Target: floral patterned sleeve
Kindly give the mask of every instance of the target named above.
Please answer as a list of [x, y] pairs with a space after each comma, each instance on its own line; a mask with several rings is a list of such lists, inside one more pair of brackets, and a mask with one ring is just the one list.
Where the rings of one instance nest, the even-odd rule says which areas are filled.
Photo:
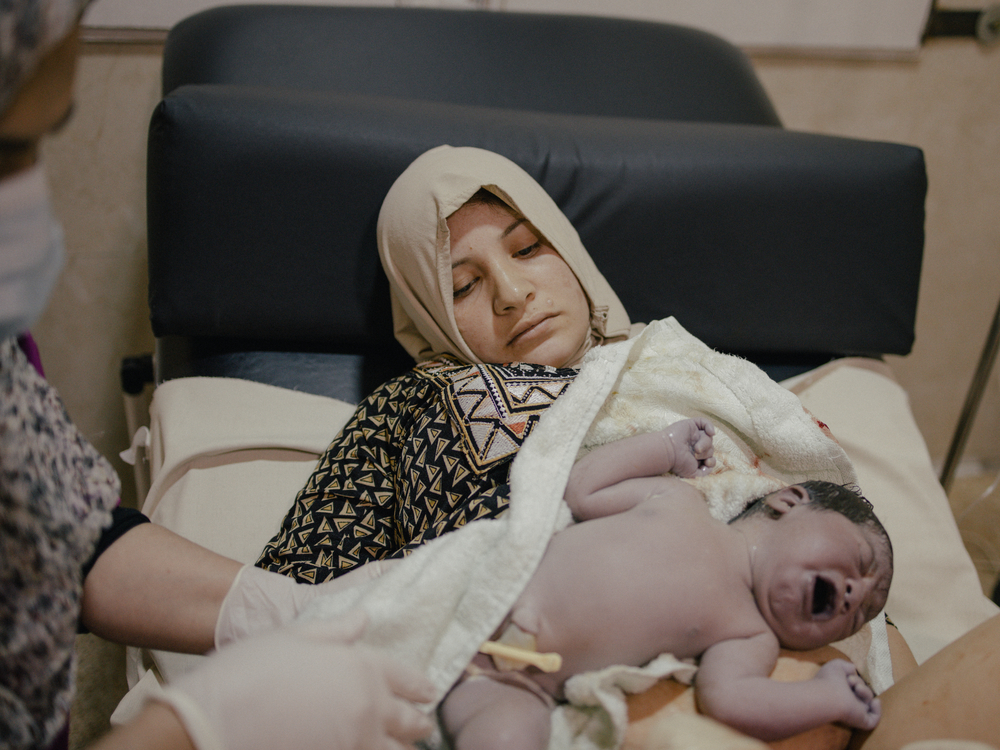
[[5, 748], [46, 747], [66, 722], [72, 698], [73, 657], [82, 588], [82, 566], [89, 559], [119, 497], [120, 487], [113, 469], [80, 434], [67, 415], [57, 394], [30, 364], [13, 339], [0, 342], [0, 566], [0, 718], [0, 745]]

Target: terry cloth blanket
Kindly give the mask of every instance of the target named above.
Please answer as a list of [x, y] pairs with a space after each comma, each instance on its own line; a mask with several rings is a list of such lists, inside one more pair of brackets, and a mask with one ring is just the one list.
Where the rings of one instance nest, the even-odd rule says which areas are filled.
[[[714, 352], [684, 330], [673, 318], [651, 324], [631, 341], [596, 348], [586, 356], [579, 377], [545, 415], [522, 448], [512, 467], [510, 509], [501, 519], [477, 521], [425, 545], [380, 578], [316, 602], [305, 617], [336, 617], [359, 605], [370, 615], [364, 640], [426, 670], [442, 699], [477, 651], [504, 619], [535, 569], [552, 535], [573, 521], [562, 496], [573, 462], [587, 449], [631, 434], [660, 429], [679, 419], [704, 415], [716, 423], [715, 454], [719, 465], [712, 475], [692, 480], [705, 494], [713, 515], [724, 520], [736, 514], [747, 501], [784, 486], [811, 478], [851, 484], [857, 481], [849, 459], [824, 426], [809, 415], [795, 397], [747, 361]], [[624, 693], [642, 691], [667, 674], [689, 680], [696, 667], [665, 655], [642, 668], [617, 667], [573, 677], [564, 688], [569, 702], [554, 711], [551, 749], [618, 748], [628, 721]], [[892, 683], [883, 618], [860, 633], [862, 646], [844, 646], [878, 692]]]

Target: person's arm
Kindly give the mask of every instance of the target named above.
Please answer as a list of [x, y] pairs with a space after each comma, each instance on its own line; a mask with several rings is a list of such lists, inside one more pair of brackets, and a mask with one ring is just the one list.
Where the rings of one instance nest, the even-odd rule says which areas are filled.
[[660, 431], [632, 436], [596, 448], [577, 462], [570, 474], [564, 496], [576, 520], [583, 520], [624, 512], [648, 495], [650, 481], [659, 482], [663, 474], [672, 473], [686, 478], [708, 473], [714, 465], [712, 436], [716, 433], [714, 427], [706, 418], [679, 421]]
[[130, 529], [98, 557], [84, 582], [81, 621], [93, 633], [107, 640], [128, 645], [192, 653], [205, 653], [214, 647], [214, 635], [221, 606], [241, 567], [241, 563], [213, 552], [161, 526], [148, 522]]
[[300, 750], [358, 750], [387, 747], [403, 748], [430, 734], [434, 721], [413, 703], [428, 703], [437, 696], [433, 685], [420, 673], [389, 658], [385, 653], [356, 643], [367, 623], [363, 612], [357, 610], [339, 620], [301, 623], [222, 648], [195, 670], [168, 684], [163, 694], [148, 704], [134, 722], [109, 734], [94, 750], [122, 750], [139, 747], [149, 750], [267, 750], [290, 746]]
[[131, 528], [103, 551], [85, 577], [80, 622], [91, 632], [107, 640], [133, 646], [200, 654], [246, 636], [270, 630], [293, 621], [313, 598], [380, 576], [387, 567], [385, 562], [363, 566], [350, 575], [319, 585], [300, 584], [286, 576], [246, 565], [217, 554], [159, 525], [147, 523]]
[[1000, 737], [1000, 692], [995, 689], [997, 677], [1000, 672], [1000, 613], [982, 623], [936, 653], [882, 693], [883, 719], [872, 733], [856, 732], [849, 747], [853, 750], [892, 750], [925, 740], [956, 739], [981, 742], [986, 746], [996, 746]]
[[[130, 529], [99, 555], [85, 578], [81, 623], [92, 632], [110, 641], [136, 646], [200, 654], [224, 643], [283, 625], [296, 618], [310, 598], [338, 588], [333, 582], [316, 585], [300, 584], [288, 576], [251, 567], [215, 553], [160, 526], [148, 523]], [[390, 455], [399, 441], [389, 428], [397, 420], [381, 419], [382, 430], [369, 430], [363, 419], [377, 412], [402, 383], [405, 391], [413, 376], [403, 376], [383, 385], [363, 402], [357, 413], [328, 448], [288, 515], [306, 514], [313, 503], [332, 496], [355, 505], [369, 498], [374, 490], [360, 481], [350, 491], [343, 487], [354, 475], [326, 477], [334, 486], [324, 486], [325, 467], [345, 445], [370, 447], [372, 455]], [[281, 532], [266, 546], [261, 558], [272, 570], [299, 558], [319, 559], [320, 553], [292, 536], [289, 525], [283, 524]], [[389, 468], [358, 461], [354, 472], [365, 472], [368, 481], [379, 471], [376, 488], [393, 486]], [[382, 568], [378, 564], [367, 566], [360, 578], [380, 576]], [[417, 409], [424, 403], [416, 396], [407, 409]], [[287, 558], [282, 557], [290, 546], [296, 551]], [[390, 516], [394, 512], [391, 505], [382, 511]]]
[[827, 662], [810, 681], [780, 682], [769, 678], [777, 659], [779, 646], [774, 635], [768, 632], [750, 638], [724, 641], [709, 648], [701, 658], [695, 684], [697, 703], [702, 712], [744, 733], [765, 741], [780, 740], [832, 722], [839, 722], [853, 728], [869, 730], [875, 727], [880, 717], [880, 703], [849, 661], [838, 659]]

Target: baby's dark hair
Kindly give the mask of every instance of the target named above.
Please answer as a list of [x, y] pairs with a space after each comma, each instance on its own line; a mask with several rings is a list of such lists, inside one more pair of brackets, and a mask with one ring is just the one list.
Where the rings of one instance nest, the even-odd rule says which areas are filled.
[[[892, 545], [887, 532], [875, 514], [871, 503], [863, 496], [858, 488], [848, 485], [841, 485], [825, 481], [813, 480], [799, 484], [808, 493], [810, 501], [806, 506], [818, 511], [826, 510], [839, 513], [858, 526], [867, 527], [885, 542], [891, 561], [892, 557]], [[765, 498], [761, 497], [751, 502], [732, 522], [761, 514], [773, 519], [779, 518], [782, 514], [765, 502]]]

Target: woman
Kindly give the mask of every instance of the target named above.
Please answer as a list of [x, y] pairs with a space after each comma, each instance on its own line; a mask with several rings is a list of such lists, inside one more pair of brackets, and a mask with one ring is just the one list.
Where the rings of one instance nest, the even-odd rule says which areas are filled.
[[496, 516], [507, 507], [509, 464], [539, 417], [577, 374], [573, 368], [592, 346], [628, 338], [631, 328], [626, 311], [585, 250], [575, 230], [549, 196], [528, 174], [504, 157], [479, 149], [443, 146], [421, 155], [399, 178], [386, 196], [379, 218], [378, 239], [383, 266], [390, 280], [396, 337], [419, 364], [413, 370], [383, 385], [361, 404], [352, 420], [332, 443], [257, 565], [311, 584], [327, 580], [362, 564], [397, 556], [472, 519]]

